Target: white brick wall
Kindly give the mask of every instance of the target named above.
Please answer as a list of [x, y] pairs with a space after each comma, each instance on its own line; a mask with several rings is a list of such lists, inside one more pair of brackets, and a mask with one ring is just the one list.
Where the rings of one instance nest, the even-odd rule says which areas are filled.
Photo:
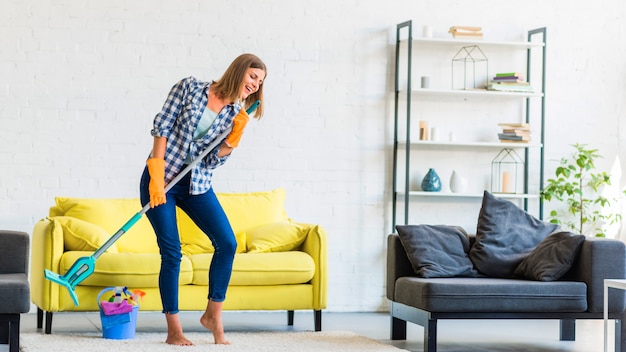
[[217, 174], [215, 184], [217, 192], [257, 191], [281, 187], [287, 188], [287, 211], [294, 220], [323, 224], [329, 235], [329, 311], [367, 311], [385, 309], [384, 289], [385, 239], [390, 227], [390, 176], [392, 132], [393, 42], [396, 23], [412, 18], [418, 30], [424, 23], [434, 26], [436, 36], [444, 36], [449, 25], [481, 25], [491, 38], [521, 40], [526, 29], [548, 26], [548, 159], [557, 159], [575, 142], [590, 143], [603, 151], [607, 166], [626, 151], [622, 144], [625, 89], [625, 7], [620, 0], [564, 6], [538, 0], [509, 2], [479, 1], [298, 1], [126, 1], [0, 0], [0, 228], [31, 231], [35, 222], [46, 215], [56, 196], [99, 197], [135, 197], [142, 165], [151, 145], [150, 126], [172, 83], [190, 74], [207, 79], [218, 78], [233, 58], [244, 51], [258, 54], [268, 65], [266, 117], [259, 123], [251, 124], [238, 152]]

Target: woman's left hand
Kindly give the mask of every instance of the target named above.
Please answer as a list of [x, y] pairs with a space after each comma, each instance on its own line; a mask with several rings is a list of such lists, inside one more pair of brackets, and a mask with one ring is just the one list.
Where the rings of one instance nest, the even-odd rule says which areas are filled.
[[244, 130], [249, 120], [249, 116], [247, 112], [242, 108], [238, 114], [234, 118], [233, 127], [231, 132], [226, 139], [226, 144], [232, 148], [238, 147], [240, 141]]

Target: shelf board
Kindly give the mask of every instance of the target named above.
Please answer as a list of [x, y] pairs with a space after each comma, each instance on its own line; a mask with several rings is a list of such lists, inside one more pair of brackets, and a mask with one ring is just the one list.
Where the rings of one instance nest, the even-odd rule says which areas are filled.
[[[413, 38], [413, 42], [417, 44], [426, 44], [441, 45], [456, 46], [463, 45], [461, 46], [470, 45], [497, 46], [525, 49], [536, 48], [540, 48], [545, 46], [545, 42], [533, 42], [511, 41], [497, 41], [477, 39], [468, 39], [446, 38], [424, 38], [419, 37]], [[407, 42], [406, 38], [403, 42]]]
[[[441, 192], [410, 191], [409, 196], [431, 197], [435, 197], [474, 198], [481, 198], [485, 195], [482, 193], [463, 193]], [[493, 195], [500, 198], [517, 199], [538, 199], [540, 195], [536, 194], [524, 194], [500, 193], [494, 192]], [[406, 192], [397, 192], [397, 195], [404, 195]]]
[[[504, 142], [500, 142], [496, 141], [492, 142], [472, 142], [430, 141], [426, 141], [420, 140], [418, 141], [413, 141], [409, 144], [419, 146], [438, 146], [461, 147], [468, 147], [491, 148], [533, 148], [542, 147], [541, 143], [526, 143]], [[406, 142], [399, 142], [399, 144], [406, 145]]]
[[497, 91], [482, 89], [472, 89], [468, 90], [462, 89], [443, 89], [421, 88], [413, 88], [410, 94], [419, 95], [448, 96], [456, 96], [467, 97], [474, 96], [507, 97], [523, 98], [538, 97], [542, 97], [544, 93], [536, 92], [509, 92]]

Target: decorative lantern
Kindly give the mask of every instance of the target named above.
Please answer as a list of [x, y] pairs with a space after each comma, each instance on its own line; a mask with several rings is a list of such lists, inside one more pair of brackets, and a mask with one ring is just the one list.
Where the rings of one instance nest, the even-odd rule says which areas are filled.
[[491, 166], [492, 170], [491, 183], [491, 189], [492, 193], [511, 193], [515, 194], [521, 191], [521, 181], [523, 178], [522, 171], [523, 173], [524, 163], [521, 157], [513, 149], [507, 148], [503, 148], [492, 161]]
[[[488, 59], [477, 45], [471, 46], [464, 46], [456, 53], [452, 60], [452, 89], [465, 89], [463, 90], [481, 88], [486, 89], [488, 82]], [[457, 77], [455, 77], [455, 66], [462, 66], [462, 72], [457, 71]], [[482, 77], [484, 77], [484, 81], [482, 81]], [[458, 83], [462, 80], [462, 84]]]

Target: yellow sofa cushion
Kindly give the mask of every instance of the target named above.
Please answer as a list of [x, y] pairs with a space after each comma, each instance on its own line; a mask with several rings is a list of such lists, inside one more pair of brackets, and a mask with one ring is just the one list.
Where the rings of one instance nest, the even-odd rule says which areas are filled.
[[246, 232], [247, 249], [249, 253], [290, 251], [300, 246], [306, 238], [307, 234], [303, 226], [287, 221], [281, 221], [258, 226]]
[[[57, 216], [49, 219], [50, 221], [55, 222], [59, 225], [63, 233], [64, 251], [94, 251], [101, 247], [110, 237], [110, 234], [101, 227], [97, 225], [76, 218], [65, 216]], [[114, 242], [107, 250], [108, 253], [118, 253], [118, 248]], [[56, 225], [52, 228], [58, 228]]]
[[[230, 284], [232, 286], [260, 286], [281, 285], [300, 284], [309, 282], [313, 277], [315, 273], [315, 263], [313, 259], [309, 254], [299, 251], [292, 251], [288, 252], [256, 253], [242, 253], [235, 256]], [[189, 257], [192, 263], [193, 269], [193, 279], [192, 283], [195, 285], [208, 285], [208, 271], [213, 254], [197, 254]]]
[[[247, 251], [245, 233], [249, 229], [262, 225], [275, 222], [286, 221], [287, 217], [284, 205], [286, 194], [282, 187], [271, 191], [244, 193], [217, 193], [216, 195], [225, 212], [237, 239], [239, 253]], [[182, 210], [177, 209], [180, 237], [184, 255], [189, 255], [214, 252], [213, 246], [207, 237], [191, 220]]]
[[[150, 288], [151, 287], [158, 287], [158, 280], [161, 260], [159, 254], [149, 253], [141, 254], [140, 253], [105, 253], [99, 257], [95, 264], [94, 272], [79, 284], [82, 286], [126, 286]], [[87, 251], [70, 251], [64, 253], [61, 258], [60, 265], [60, 273], [63, 274], [81, 257], [89, 256], [94, 253]], [[179, 281], [179, 285], [184, 285], [191, 284], [193, 277], [193, 271], [191, 262], [188, 258], [183, 256], [181, 263], [181, 267]]]
[[[141, 205], [138, 199], [102, 199], [55, 197], [56, 205], [50, 209], [50, 216], [52, 217], [61, 215], [73, 217], [100, 226], [111, 235], [118, 231], [131, 217], [141, 210]], [[153, 229], [147, 218], [144, 215], [140, 220], [131, 227], [116, 243], [119, 252], [144, 253], [159, 253], [158, 247]]]
[[234, 233], [239, 233], [264, 224], [288, 220], [284, 206], [286, 195], [284, 188], [279, 188], [274, 190], [265, 192], [237, 193], [218, 193], [217, 197], [225, 212], [233, 229]]
[[[185, 255], [189, 255], [205, 253], [213, 253], [215, 250], [210, 240], [206, 234], [200, 230], [184, 211], [177, 207], [177, 213], [179, 229], [179, 233], [181, 238], [182, 253]], [[237, 244], [237, 249], [236, 253], [242, 253], [246, 251], [246, 232], [235, 233]]]

